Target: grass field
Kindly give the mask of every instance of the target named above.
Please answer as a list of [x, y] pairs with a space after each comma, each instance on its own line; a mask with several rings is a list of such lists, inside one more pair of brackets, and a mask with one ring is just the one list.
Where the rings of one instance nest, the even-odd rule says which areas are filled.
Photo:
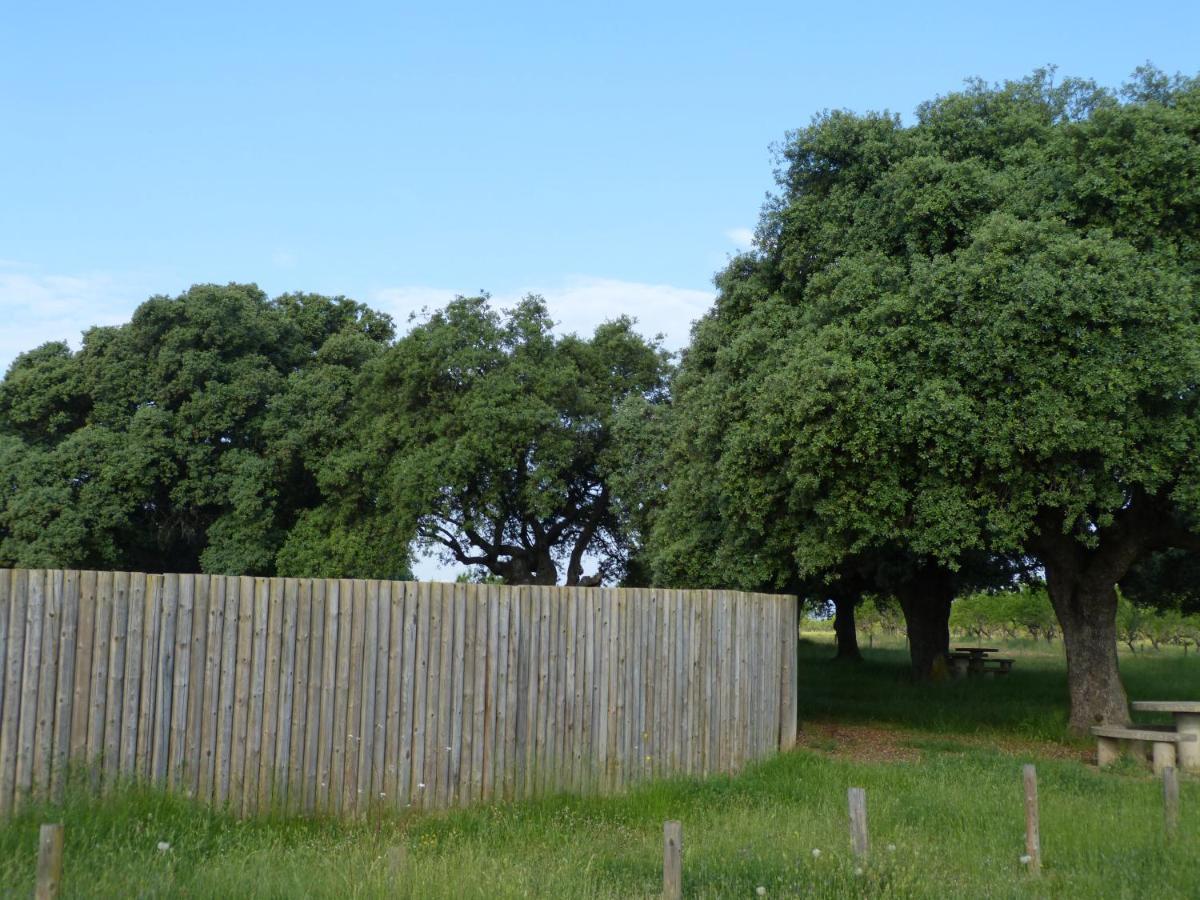
[[[830, 663], [824, 635], [805, 639], [801, 669], [804, 728], [799, 748], [733, 778], [681, 779], [605, 799], [558, 797], [535, 803], [349, 824], [330, 821], [236, 820], [154, 792], [132, 789], [100, 799], [77, 792], [61, 809], [32, 809], [0, 830], [0, 896], [28, 896], [32, 893], [38, 823], [53, 820], [67, 824], [65, 896], [160, 897], [649, 897], [661, 889], [662, 821], [674, 817], [684, 823], [684, 892], [700, 897], [767, 897], [1195, 897], [1200, 891], [1200, 780], [1184, 779], [1181, 834], [1170, 846], [1164, 841], [1160, 783], [1131, 765], [1100, 773], [1087, 763], [1088, 744], [1064, 740], [1065, 684], [1060, 645], [1008, 645], [1018, 664], [1009, 678], [915, 686], [904, 679], [907, 660], [902, 647], [876, 647], [860, 667]], [[1132, 697], [1200, 697], [1200, 660], [1167, 651], [1122, 657]], [[1040, 785], [1044, 871], [1038, 880], [1024, 872], [1020, 766], [1036, 762]], [[867, 788], [873, 851], [860, 873], [850, 853], [845, 805], [848, 786]]]

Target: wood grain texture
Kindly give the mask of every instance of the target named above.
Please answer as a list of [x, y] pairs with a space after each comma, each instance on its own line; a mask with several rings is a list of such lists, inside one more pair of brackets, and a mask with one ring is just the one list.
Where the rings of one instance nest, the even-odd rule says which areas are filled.
[[246, 815], [275, 809], [364, 815], [376, 807], [438, 809], [561, 791], [618, 791], [649, 777], [737, 770], [795, 741], [796, 599], [734, 592], [416, 583], [0, 569], [0, 814], [12, 813], [31, 797], [58, 796], [70, 766], [88, 762], [100, 788], [125, 775], [151, 780]]

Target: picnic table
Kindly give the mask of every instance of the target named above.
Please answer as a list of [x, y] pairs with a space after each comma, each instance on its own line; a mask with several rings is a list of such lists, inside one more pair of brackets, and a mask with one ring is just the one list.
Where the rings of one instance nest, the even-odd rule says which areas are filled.
[[[960, 677], [964, 674], [1007, 674], [1010, 670], [1014, 660], [989, 658], [989, 654], [998, 652], [998, 648], [972, 647], [956, 647], [954, 651], [948, 654], [952, 672], [956, 677]], [[995, 662], [997, 667], [991, 668], [985, 664], [989, 662]]]
[[1158, 712], [1171, 713], [1174, 719], [1176, 732], [1181, 736], [1190, 735], [1195, 737], [1190, 740], [1185, 740], [1178, 745], [1178, 760], [1181, 768], [1188, 771], [1200, 771], [1200, 701], [1134, 701], [1131, 705], [1133, 710], [1139, 712]]

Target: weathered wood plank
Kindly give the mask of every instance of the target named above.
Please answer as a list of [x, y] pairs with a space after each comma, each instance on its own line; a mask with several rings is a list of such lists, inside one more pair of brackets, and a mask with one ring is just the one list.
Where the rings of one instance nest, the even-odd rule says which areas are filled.
[[535, 740], [537, 692], [536, 668], [538, 641], [540, 632], [538, 610], [532, 589], [524, 586], [517, 588], [516, 595], [519, 606], [518, 661], [517, 681], [518, 699], [518, 715], [515, 756], [514, 795], [517, 800], [528, 796], [528, 785], [533, 762], [532, 757]]
[[184, 751], [182, 757], [181, 788], [191, 796], [196, 797], [199, 791], [202, 758], [201, 737], [204, 713], [205, 663], [208, 633], [208, 614], [211, 576], [207, 574], [195, 574], [187, 577], [193, 584], [190, 635], [188, 655], [189, 672], [186, 711], [184, 719]]
[[297, 636], [300, 601], [300, 583], [296, 578], [276, 579], [282, 583], [281, 638], [278, 691], [272, 785], [273, 802], [282, 810], [290, 807], [291, 758], [293, 739], [293, 709], [295, 704], [297, 657]]
[[[60, 630], [58, 642], [58, 667], [53, 718], [53, 741], [50, 788], [52, 801], [58, 803], [63, 799], [69, 767], [70, 729], [72, 718], [76, 641], [79, 607], [79, 571], [55, 571], [51, 581], [51, 589], [59, 597], [60, 619]], [[7, 573], [0, 573], [0, 616], [6, 616], [6, 605], [3, 586], [8, 583]], [[4, 635], [5, 629], [0, 627], [0, 660], [3, 659]], [[0, 691], [3, 691], [3, 665], [0, 661]]]
[[25, 634], [25, 650], [20, 689], [26, 693], [21, 707], [16, 768], [16, 782], [13, 807], [19, 812], [29, 801], [34, 779], [33, 772], [38, 705], [38, 681], [40, 673], [43, 642], [42, 637], [44, 622], [44, 570], [32, 570], [26, 573], [28, 598], [26, 610]]
[[386, 769], [387, 731], [389, 722], [389, 673], [392, 606], [390, 584], [386, 582], [371, 581], [371, 590], [378, 599], [377, 632], [375, 636], [376, 650], [374, 697], [374, 723], [372, 728], [371, 803], [380, 806], [390, 799], [385, 787]]
[[9, 632], [5, 674], [5, 704], [0, 725], [0, 815], [8, 815], [14, 806], [14, 799], [22, 707], [30, 702], [23, 685], [26, 638], [28, 627], [28, 571], [15, 570], [4, 574], [9, 580], [11, 601]]
[[[163, 579], [161, 575], [146, 575], [143, 603], [143, 628], [140, 666], [141, 674], [138, 694], [137, 731], [134, 771], [135, 775], [143, 779], [151, 779], [153, 772], [152, 764], [154, 747], [155, 707], [158, 688], [157, 682], [161, 631], [161, 596], [163, 589]], [[87, 595], [87, 581], [85, 572], [81, 579], [81, 629]], [[79, 643], [81, 650], [84, 646], [81, 639]], [[77, 691], [76, 704], [80, 700]]]
[[376, 728], [375, 707], [378, 660], [379, 600], [378, 592], [372, 589], [372, 582], [356, 581], [356, 589], [363, 597], [364, 620], [360, 696], [361, 694], [357, 746], [358, 756], [357, 771], [358, 775], [355, 802], [358, 815], [364, 814], [370, 805], [373, 776], [374, 749]]
[[283, 666], [290, 674], [280, 717], [279, 755], [277, 759], [277, 771], [284, 787], [286, 809], [293, 813], [303, 809], [304, 777], [303, 763], [305, 744], [304, 724], [307, 711], [307, 694], [311, 632], [311, 595], [313, 583], [311, 579], [287, 579], [285, 590], [289, 609], [285, 611], [285, 644]]
[[331, 737], [332, 744], [330, 790], [330, 811], [345, 811], [344, 794], [347, 773], [346, 754], [350, 686], [351, 682], [351, 649], [353, 618], [353, 589], [348, 579], [336, 581], [339, 602], [336, 664], [329, 673], [336, 677], [336, 693], [334, 699], [334, 716]]
[[166, 784], [169, 768], [169, 756], [175, 677], [175, 657], [177, 642], [177, 619], [179, 602], [178, 577], [167, 574], [163, 576], [162, 591], [159, 597], [160, 609], [159, 618], [160, 628], [156, 666], [156, 691], [153, 718], [152, 759], [151, 765], [152, 777], [156, 783]]
[[320, 782], [328, 777], [327, 769], [322, 776], [320, 739], [322, 732], [323, 713], [322, 692], [324, 681], [323, 669], [326, 643], [326, 582], [320, 578], [311, 581], [311, 601], [308, 676], [306, 686], [306, 715], [304, 724], [303, 783], [302, 810], [307, 813], [317, 810], [317, 793]]
[[236, 580], [239, 600], [238, 615], [237, 654], [234, 679], [234, 700], [230, 774], [228, 800], [232, 810], [239, 811], [243, 809], [247, 786], [247, 757], [251, 699], [251, 679], [254, 651], [255, 580], [248, 576], [241, 576]]
[[469, 711], [468, 700], [473, 689], [473, 675], [467, 661], [467, 644], [473, 632], [467, 628], [472, 605], [469, 601], [474, 585], [457, 584], [452, 587], [454, 592], [455, 618], [452, 682], [454, 686], [452, 695], [448, 765], [447, 806], [463, 805], [464, 788], [463, 783], [462, 749]]
[[441, 620], [434, 610], [433, 584], [423, 581], [417, 587], [418, 614], [416, 636], [417, 643], [413, 709], [411, 794], [408, 803], [415, 808], [423, 808], [425, 804], [426, 778], [425, 762], [427, 747], [427, 729], [430, 718], [429, 683], [431, 679], [430, 666], [432, 646], [437, 642], [431, 638], [435, 624]]
[[403, 582], [385, 582], [382, 589], [386, 595], [389, 608], [389, 631], [387, 645], [387, 667], [385, 679], [387, 686], [387, 711], [385, 728], [383, 794], [387, 806], [398, 809], [402, 803], [400, 795], [400, 768], [404, 755], [400, 741], [402, 708], [404, 701], [402, 660], [406, 666], [410, 658], [404, 654], [405, 614], [404, 602], [405, 586]]
[[222, 627], [219, 689], [218, 687], [214, 783], [215, 802], [223, 809], [230, 804], [230, 785], [233, 760], [237, 747], [234, 736], [237, 713], [237, 690], [239, 663], [239, 632], [242, 619], [240, 587], [239, 579], [231, 576], [221, 578], [224, 594], [224, 615]]
[[418, 585], [413, 582], [404, 583], [402, 672], [398, 762], [397, 808], [406, 809], [413, 803], [413, 767], [414, 753], [417, 743], [414, 729], [420, 727], [421, 720], [415, 713], [417, 684], [424, 682], [424, 671], [418, 658]]
[[358, 580], [344, 580], [343, 585], [344, 596], [348, 591], [351, 598], [351, 640], [349, 650], [349, 670], [346, 733], [341, 737], [345, 744], [345, 769], [343, 785], [342, 808], [343, 814], [352, 815], [358, 813], [361, 787], [359, 781], [359, 760], [363, 738], [361, 733], [367, 728], [362, 720], [363, 704], [363, 679], [366, 620], [366, 598], [365, 583]]
[[[344, 639], [348, 647], [349, 629], [342, 635], [340, 627], [340, 583], [332, 579], [323, 580], [325, 607], [320, 710], [321, 714], [318, 744], [319, 772], [315, 809], [322, 813], [335, 811], [340, 800], [341, 782], [338, 776], [334, 736], [339, 705], [344, 703], [344, 690], [338, 690], [338, 650]], [[344, 728], [344, 706], [342, 716]]]
[[261, 745], [258, 766], [258, 787], [255, 807], [262, 812], [271, 809], [275, 801], [275, 763], [281, 671], [283, 599], [284, 581], [279, 578], [269, 578], [266, 587], [267, 615], [261, 730]]
[[504, 696], [503, 706], [497, 712], [497, 737], [501, 744], [502, 750], [498, 760], [495, 789], [498, 797], [509, 801], [516, 796], [516, 771], [518, 755], [517, 745], [520, 708], [519, 683], [518, 679], [520, 646], [521, 612], [517, 594], [505, 591], [502, 608], [502, 627], [498, 631], [498, 636], [503, 649], [503, 665], [502, 682], [498, 674], [498, 685], [503, 684]]
[[131, 573], [129, 581], [127, 636], [125, 647], [124, 680], [122, 702], [122, 720], [120, 730], [120, 756], [118, 768], [122, 778], [131, 779], [136, 773], [136, 757], [138, 742], [139, 705], [142, 675], [142, 657], [144, 646], [144, 629], [147, 581], [145, 573]]
[[114, 595], [108, 647], [108, 674], [105, 706], [104, 771], [106, 782], [113, 783], [119, 772], [124, 693], [125, 665], [129, 618], [130, 574], [118, 571], [114, 576], [113, 589]]
[[203, 802], [211, 802], [214, 796], [220, 706], [221, 668], [225, 619], [226, 583], [224, 576], [216, 575], [209, 578], [207, 589], [207, 608], [204, 623], [205, 637], [203, 667], [203, 692], [199, 707], [201, 720], [199, 742], [200, 759], [198, 768], [197, 797]]
[[95, 610], [95, 627], [92, 640], [87, 739], [85, 754], [88, 766], [93, 776], [93, 783], [97, 784], [102, 767], [105, 744], [105, 708], [107, 697], [109, 652], [114, 596], [114, 572], [100, 572], [97, 576]]
[[493, 660], [496, 647], [491, 638], [494, 633], [491, 628], [495, 620], [495, 595], [491, 585], [480, 585], [473, 593], [471, 600], [473, 604], [474, 640], [470, 656], [474, 661], [473, 675], [471, 740], [469, 746], [471, 751], [468, 802], [476, 803], [483, 800], [484, 760], [488, 742], [493, 736], [487, 729], [488, 708], [493, 706], [488, 695], [488, 666]]
[[44, 600], [43, 617], [41, 663], [36, 687], [38, 699], [34, 748], [34, 795], [40, 799], [48, 799], [52, 760], [55, 700], [57, 695], [58, 653], [61, 624], [61, 594], [56, 592], [53, 587], [55, 572], [45, 570], [40, 577]]
[[454, 594], [455, 585], [443, 584], [441, 588], [441, 600], [443, 607], [442, 636], [439, 683], [437, 729], [438, 734], [436, 747], [437, 763], [434, 771], [436, 808], [445, 808], [449, 805], [450, 787], [448, 782], [450, 775], [451, 734], [454, 693], [454, 639], [457, 615]]
[[187, 783], [187, 728], [191, 678], [190, 654], [191, 650], [192, 616], [195, 598], [195, 582], [193, 576], [168, 574], [167, 579], [167, 591], [170, 596], [172, 583], [176, 585], [178, 600], [175, 615], [175, 643], [168, 762], [168, 784], [183, 789]]
[[[0, 569], [0, 758], [2, 758], [7, 736], [6, 731], [7, 724], [5, 699], [11, 704], [13, 700], [8, 687], [8, 670], [10, 631], [9, 626], [11, 607], [13, 600], [11, 593], [11, 582], [12, 574], [10, 570]], [[9, 799], [0, 794], [0, 819], [6, 816]]]

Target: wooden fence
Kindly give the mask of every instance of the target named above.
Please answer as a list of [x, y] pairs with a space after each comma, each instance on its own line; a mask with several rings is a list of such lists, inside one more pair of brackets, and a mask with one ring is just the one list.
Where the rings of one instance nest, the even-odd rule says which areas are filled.
[[38, 796], [59, 797], [68, 778], [88, 778], [100, 789], [120, 779], [146, 779], [247, 815], [267, 808], [358, 815], [375, 808], [440, 808], [562, 791], [609, 792], [662, 774], [730, 772], [793, 743], [796, 723], [795, 660], [797, 624], [795, 598], [730, 592], [538, 587], [43, 570], [0, 570], [0, 816]]

